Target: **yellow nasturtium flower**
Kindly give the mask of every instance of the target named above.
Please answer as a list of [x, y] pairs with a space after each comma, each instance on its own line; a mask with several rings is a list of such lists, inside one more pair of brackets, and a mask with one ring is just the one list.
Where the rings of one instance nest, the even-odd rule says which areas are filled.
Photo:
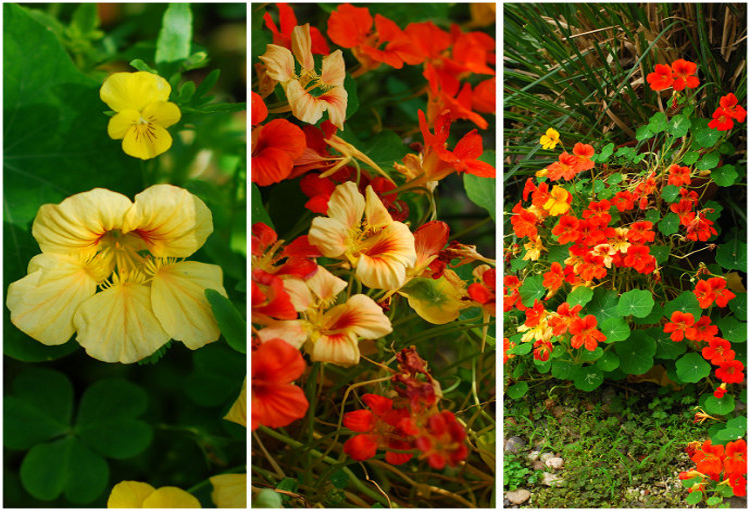
[[560, 144], [560, 137], [559, 132], [552, 128], [549, 128], [544, 135], [540, 136], [540, 143], [543, 149], [554, 149], [559, 142]]
[[247, 507], [247, 474], [224, 474], [215, 476], [209, 478], [213, 488], [211, 495], [213, 501], [217, 508], [241, 508], [243, 509]]
[[146, 483], [135, 481], [122, 481], [114, 486], [107, 502], [107, 508], [201, 508], [200, 501], [186, 491], [176, 487], [168, 486], [157, 489]]
[[117, 113], [110, 119], [108, 126], [108, 135], [115, 140], [123, 139], [122, 146], [124, 152], [131, 156], [145, 160], [153, 158], [167, 151], [172, 146], [172, 138], [166, 129], [180, 121], [181, 113], [176, 104], [168, 101], [172, 88], [165, 79], [153, 73], [140, 71], [131, 73], [125, 72], [114, 73], [105, 80], [100, 90], [100, 99]]
[[76, 339], [92, 357], [105, 362], [133, 363], [151, 355], [171, 339], [183, 342], [189, 349], [196, 349], [218, 339], [220, 331], [204, 293], [209, 287], [226, 296], [222, 283], [222, 272], [220, 266], [183, 260], [199, 249], [213, 230], [211, 212], [201, 200], [182, 188], [160, 183], [135, 196], [134, 203], [122, 194], [99, 188], [74, 195], [57, 204], [46, 204], [40, 208], [32, 227], [32, 234], [43, 252], [30, 260], [27, 276], [9, 285], [6, 303], [14, 325], [31, 337], [47, 345], [62, 345], [77, 331]]
[[570, 203], [571, 195], [567, 190], [555, 184], [550, 192], [550, 197], [543, 206], [543, 209], [553, 216], [559, 216], [565, 214], [570, 208]]

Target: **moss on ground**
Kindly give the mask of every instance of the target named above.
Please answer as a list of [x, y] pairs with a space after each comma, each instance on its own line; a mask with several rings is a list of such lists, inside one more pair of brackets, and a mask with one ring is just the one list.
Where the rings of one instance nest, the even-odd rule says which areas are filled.
[[[505, 490], [521, 487], [528, 489], [532, 495], [521, 507], [550, 508], [652, 508], [687, 507], [684, 500], [687, 494], [677, 477], [678, 473], [689, 468], [692, 464], [684, 450], [689, 441], [706, 439], [708, 427], [692, 423], [698, 392], [691, 384], [678, 391], [648, 383], [619, 385], [606, 383], [595, 392], [583, 393], [570, 386], [555, 386], [552, 380], [531, 388], [521, 401], [505, 400], [505, 439], [516, 435], [525, 441], [524, 447], [515, 455], [506, 452]], [[533, 462], [526, 456], [533, 450], [552, 453], [564, 459], [564, 467], [556, 472], [565, 481], [560, 487], [548, 487], [541, 483], [543, 471], [534, 469]]]

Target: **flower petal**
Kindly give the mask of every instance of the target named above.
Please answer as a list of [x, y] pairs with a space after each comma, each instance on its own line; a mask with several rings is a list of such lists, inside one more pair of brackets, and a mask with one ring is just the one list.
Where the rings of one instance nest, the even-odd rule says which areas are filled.
[[170, 486], [165, 486], [156, 490], [147, 497], [143, 502], [143, 508], [202, 508], [198, 499], [186, 491], [176, 487]]
[[332, 332], [349, 332], [366, 339], [376, 339], [384, 336], [392, 332], [392, 328], [390, 322], [380, 306], [371, 298], [363, 294], [358, 294], [349, 298], [345, 304], [337, 305], [325, 313], [322, 322], [325, 329]]
[[344, 452], [354, 460], [361, 461], [371, 458], [376, 454], [378, 445], [374, 435], [359, 434], [347, 440], [344, 445]]
[[312, 361], [316, 361], [327, 362], [343, 366], [349, 366], [359, 364], [360, 352], [353, 332], [347, 332], [328, 335], [323, 335], [318, 338], [311, 349], [305, 348], [310, 355]]
[[322, 62], [322, 70], [320, 80], [323, 84], [334, 87], [340, 87], [344, 85], [345, 75], [346, 77], [344, 60], [342, 50], [337, 50], [327, 56], [323, 57]]
[[390, 214], [370, 184], [367, 186], [366, 193], [366, 202], [365, 215], [368, 222], [372, 228], [377, 229], [384, 227], [394, 222]]
[[164, 128], [167, 128], [177, 123], [181, 118], [181, 113], [179, 108], [175, 103], [164, 101], [160, 101], [149, 104], [143, 111], [142, 116], [144, 119], [157, 124]]
[[211, 498], [218, 508], [247, 508], [247, 474], [220, 474], [222, 475], [213, 476], [209, 478], [213, 487]]
[[243, 426], [247, 427], [247, 403], [246, 398], [247, 384], [246, 379], [243, 383], [242, 391], [228, 412], [223, 418]]
[[309, 92], [305, 91], [302, 86], [298, 81], [290, 81], [286, 87], [286, 95], [294, 117], [304, 122], [311, 124], [315, 124], [321, 119], [326, 107], [325, 103], [312, 96]]
[[26, 334], [46, 345], [58, 345], [67, 342], [75, 331], [73, 318], [80, 304], [95, 294], [97, 283], [88, 266], [74, 257], [55, 254], [39, 254], [32, 259], [29, 265], [29, 275], [9, 285], [6, 304], [11, 312], [11, 322]]
[[130, 109], [126, 109], [111, 117], [108, 124], [108, 136], [114, 140], [123, 139], [132, 125], [137, 123], [141, 116], [137, 110]]
[[121, 228], [125, 214], [132, 205], [131, 201], [124, 195], [101, 188], [91, 190], [70, 196], [57, 205], [47, 204], [40, 207], [32, 227], [32, 233], [43, 253], [59, 253], [64, 254], [77, 253], [84, 257], [92, 256], [98, 249], [97, 245], [101, 237], [108, 231]]
[[309, 404], [302, 389], [292, 384], [259, 385], [254, 381], [252, 389], [251, 424], [251, 429], [255, 430], [259, 424], [274, 428], [286, 426], [296, 420], [305, 416]]
[[316, 296], [325, 301], [332, 300], [342, 291], [348, 286], [347, 282], [335, 276], [323, 266], [318, 266], [316, 273], [306, 281], [307, 286]]
[[189, 349], [194, 350], [218, 339], [221, 334], [210, 304], [204, 294], [206, 289], [214, 289], [223, 296], [227, 296], [222, 284], [222, 271], [220, 266], [193, 261], [184, 261], [161, 266], [153, 276], [151, 287], [151, 301], [153, 311], [164, 329], [173, 339], [183, 342]]
[[341, 87], [334, 87], [315, 99], [315, 101], [324, 104], [324, 108], [328, 113], [329, 119], [331, 123], [341, 130], [344, 130], [344, 122], [346, 118], [346, 114], [348, 99], [348, 93], [345, 88]]
[[326, 257], [336, 258], [344, 254], [347, 249], [347, 241], [349, 229], [337, 219], [322, 217], [318, 217], [313, 218], [308, 235], [309, 242], [318, 248], [321, 254]]
[[258, 58], [266, 64], [266, 75], [276, 81], [284, 83], [292, 79], [295, 74], [294, 57], [291, 51], [284, 47], [272, 44], [268, 44], [265, 54]]
[[80, 305], [74, 317], [74, 324], [78, 333], [77, 340], [86, 350], [89, 355], [101, 361], [110, 362], [132, 363], [149, 356], [169, 341], [170, 337], [163, 329], [151, 310], [150, 287], [132, 282], [122, 282], [94, 295]]
[[369, 242], [369, 247], [361, 254], [357, 264], [356, 274], [362, 283], [369, 287], [389, 290], [396, 289], [404, 284], [406, 268], [414, 265], [416, 261], [416, 255], [414, 237], [408, 227], [403, 223], [394, 221], [383, 230]]
[[313, 55], [311, 49], [312, 44], [311, 39], [310, 26], [308, 22], [307, 24], [295, 26], [292, 31], [291, 40], [292, 51], [294, 54], [297, 60], [301, 65], [304, 71], [314, 69], [314, 64]]
[[254, 384], [258, 381], [268, 384], [279, 384], [292, 382], [302, 375], [306, 367], [306, 362], [297, 348], [280, 338], [275, 338], [262, 343], [258, 349], [253, 352], [251, 362], [251, 373]]
[[297, 278], [289, 278], [287, 279], [283, 279], [284, 288], [288, 295], [292, 304], [297, 312], [302, 312], [307, 310], [312, 304], [313, 297], [310, 289], [304, 280]]
[[352, 180], [343, 184], [338, 185], [332, 194], [328, 206], [328, 217], [337, 220], [349, 229], [359, 225], [365, 209], [365, 199], [359, 191], [356, 184]]
[[263, 344], [275, 338], [281, 339], [299, 350], [308, 338], [308, 334], [305, 328], [305, 323], [301, 320], [286, 320], [284, 321], [273, 321], [258, 331], [258, 336]]
[[119, 112], [123, 110], [130, 109], [141, 111], [149, 104], [156, 101], [167, 101], [171, 93], [171, 87], [165, 79], [153, 73], [138, 71], [140, 72], [121, 72], [110, 75], [104, 82], [100, 90], [100, 98], [113, 110]]
[[146, 483], [137, 481], [121, 481], [112, 488], [107, 504], [107, 508], [142, 508], [146, 498], [155, 491], [154, 487]]
[[211, 210], [199, 198], [182, 188], [167, 184], [159, 184], [148, 188], [136, 196], [134, 204], [126, 215], [122, 229], [124, 233], [135, 231], [143, 238], [151, 254], [157, 257], [175, 257], [182, 258], [190, 256], [201, 247], [213, 230]]
[[372, 412], [368, 410], [361, 409], [345, 413], [343, 419], [343, 426], [353, 431], [363, 433], [372, 431], [375, 424], [375, 418]]
[[172, 137], [164, 128], [157, 124], [153, 123], [139, 124], [132, 125], [123, 138], [122, 148], [124, 152], [130, 156], [144, 160], [153, 158], [167, 151], [172, 146]]

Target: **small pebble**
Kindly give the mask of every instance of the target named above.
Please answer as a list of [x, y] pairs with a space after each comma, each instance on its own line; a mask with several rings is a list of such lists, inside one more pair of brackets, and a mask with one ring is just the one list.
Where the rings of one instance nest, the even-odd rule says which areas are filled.
[[547, 453], [542, 453], [539, 458], [541, 461], [546, 463], [548, 460], [554, 457], [554, 454], [549, 452], [545, 452]]
[[531, 494], [528, 490], [524, 489], [518, 489], [514, 491], [506, 493], [506, 497], [511, 504], [519, 505], [525, 502], [529, 499]]
[[553, 486], [560, 486], [563, 482], [563, 478], [556, 474], [545, 472], [542, 479], [542, 484], [552, 487]]
[[539, 451], [535, 450], [533, 450], [527, 455], [527, 459], [532, 462], [538, 460], [540, 455]]
[[535, 470], [545, 470], [546, 466], [545, 466], [544, 462], [540, 461], [541, 460], [537, 460], [532, 462], [532, 469]]
[[505, 443], [504, 450], [512, 453], [513, 454], [518, 454], [521, 450], [526, 444], [526, 443], [521, 437], [516, 436], [508, 438]]
[[562, 458], [558, 457], [554, 457], [547, 459], [545, 462], [546, 466], [555, 470], [561, 469], [563, 466], [564, 462]]

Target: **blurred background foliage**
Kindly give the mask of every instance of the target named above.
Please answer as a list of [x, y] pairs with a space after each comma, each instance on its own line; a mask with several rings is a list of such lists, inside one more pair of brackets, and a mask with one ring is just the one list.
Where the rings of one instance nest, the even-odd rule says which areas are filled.
[[[39, 205], [59, 202], [69, 195], [102, 186], [131, 197], [154, 183], [170, 183], [187, 188], [206, 202], [213, 214], [214, 232], [193, 259], [220, 265], [224, 273], [224, 285], [234, 306], [244, 315], [246, 308], [246, 60], [246, 4], [189, 4], [184, 21], [173, 27], [190, 52], [176, 61], [158, 64], [159, 38], [168, 4], [58, 4], [4, 5], [4, 287], [26, 275], [26, 264], [40, 250], [29, 230]], [[246, 374], [245, 356], [229, 347], [224, 338], [193, 353], [180, 343], [171, 343], [148, 360], [132, 365], [108, 364], [89, 358], [74, 340], [57, 347], [46, 347], [13, 327], [4, 309], [4, 507], [105, 507], [111, 486], [122, 480], [140, 480], [157, 487], [170, 485], [193, 490], [204, 506], [211, 506], [209, 477], [225, 471], [244, 472], [246, 460], [246, 429], [222, 419], [239, 394]], [[158, 158], [144, 162], [123, 154], [121, 143], [106, 136], [107, 107], [98, 97], [103, 78], [114, 72], [136, 70], [128, 64], [137, 59], [172, 82], [172, 100], [180, 105], [184, 118], [170, 131], [175, 141], [170, 151]], [[117, 390], [88, 392], [99, 381], [114, 378], [112, 390], [129, 383], [127, 391], [138, 402], [127, 419], [132, 429], [112, 430], [100, 436], [82, 431], [81, 409], [105, 410]], [[98, 455], [68, 466], [48, 462], [49, 471], [35, 483], [24, 476], [22, 465], [30, 447], [45, 440], [66, 448], [79, 449], [81, 442]], [[59, 402], [59, 387], [70, 388], [58, 417], [42, 413], [32, 427], [28, 416], [41, 404]], [[116, 452], [117, 445], [131, 445], [129, 450]], [[43, 381], [61, 381], [60, 385], [42, 385]], [[107, 458], [104, 471], [98, 454]], [[57, 425], [42, 432], [44, 423]]]
[[[657, 93], [650, 89], [645, 80], [656, 64], [669, 64], [680, 57], [696, 63], [701, 84], [696, 112], [709, 119], [721, 96], [733, 91], [741, 104], [745, 104], [746, 93], [747, 57], [746, 4], [730, 3], [668, 3], [546, 4], [513, 3], [504, 5], [504, 134], [506, 199], [508, 204], [517, 202], [527, 177], [557, 159], [557, 153], [542, 151], [538, 139], [550, 126], [559, 131], [564, 141], [590, 143], [597, 149], [610, 142], [618, 146], [635, 140], [635, 130], [658, 111]], [[746, 158], [742, 148], [738, 157]]]

